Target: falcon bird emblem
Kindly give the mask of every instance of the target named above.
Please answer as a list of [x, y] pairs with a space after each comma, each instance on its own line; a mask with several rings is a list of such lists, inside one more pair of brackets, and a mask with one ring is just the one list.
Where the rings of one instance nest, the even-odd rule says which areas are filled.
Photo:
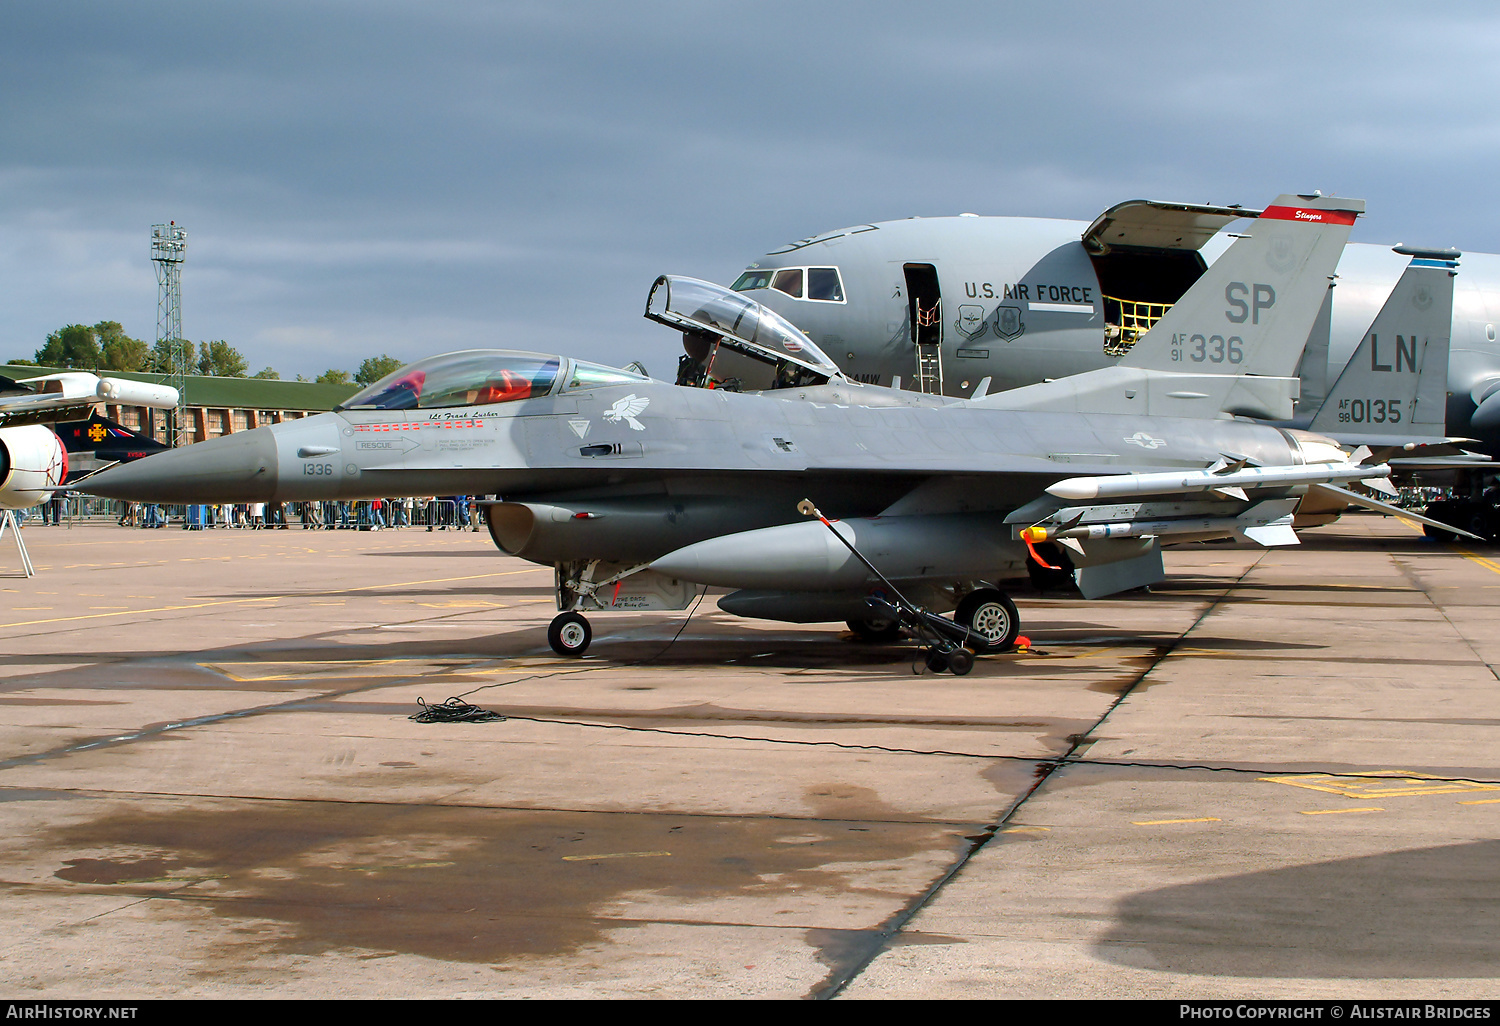
[[644, 426], [635, 418], [648, 407], [650, 401], [649, 397], [638, 397], [632, 393], [615, 402], [610, 409], [602, 414], [603, 419], [610, 422], [617, 422], [624, 420], [631, 429], [638, 431], [646, 430]]

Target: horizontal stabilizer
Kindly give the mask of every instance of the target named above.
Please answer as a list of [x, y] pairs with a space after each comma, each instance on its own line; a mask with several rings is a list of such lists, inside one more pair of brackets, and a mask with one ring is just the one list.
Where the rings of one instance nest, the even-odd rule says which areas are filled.
[[1315, 488], [1341, 497], [1351, 504], [1358, 505], [1388, 515], [1398, 516], [1478, 541], [1486, 540], [1468, 531], [1427, 517], [1330, 484], [1316, 484]]

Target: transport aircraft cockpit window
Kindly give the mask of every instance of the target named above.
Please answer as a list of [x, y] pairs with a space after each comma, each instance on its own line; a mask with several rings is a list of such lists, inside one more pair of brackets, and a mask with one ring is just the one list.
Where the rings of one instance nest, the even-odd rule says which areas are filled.
[[827, 302], [845, 302], [840, 273], [838, 267], [793, 267], [777, 269], [752, 269], [744, 271], [730, 287], [735, 293], [772, 288], [793, 298]]
[[841, 287], [838, 269], [833, 267], [810, 267], [808, 271], [807, 286], [809, 299], [825, 301], [842, 302], [844, 298]]
[[555, 384], [560, 368], [559, 357], [502, 350], [474, 350], [442, 355], [407, 365], [375, 383], [343, 404], [339, 409], [417, 409], [496, 404], [547, 395]]
[[803, 268], [790, 268], [778, 272], [774, 281], [773, 288], [795, 298], [803, 298]]
[[730, 288], [734, 291], [746, 291], [769, 288], [775, 274], [774, 270], [747, 270], [739, 276]]

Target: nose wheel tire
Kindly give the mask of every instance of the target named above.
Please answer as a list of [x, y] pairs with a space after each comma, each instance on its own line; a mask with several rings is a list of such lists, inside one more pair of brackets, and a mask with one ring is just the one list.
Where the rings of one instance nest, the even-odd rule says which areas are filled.
[[581, 657], [586, 651], [592, 641], [592, 631], [589, 622], [577, 612], [564, 612], [555, 617], [549, 626], [547, 634], [549, 645], [559, 655], [567, 657]]
[[975, 650], [989, 653], [1005, 651], [1012, 647], [1019, 632], [1019, 614], [1013, 601], [1004, 593], [996, 589], [980, 589], [971, 593], [961, 601], [954, 615], [955, 622], [971, 631], [975, 635], [974, 646], [980, 645], [982, 639], [983, 647]]

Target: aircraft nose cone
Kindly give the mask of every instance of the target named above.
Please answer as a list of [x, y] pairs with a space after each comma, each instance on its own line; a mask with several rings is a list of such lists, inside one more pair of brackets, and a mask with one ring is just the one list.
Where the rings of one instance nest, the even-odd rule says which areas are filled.
[[80, 483], [79, 490], [102, 497], [135, 501], [177, 503], [255, 502], [272, 500], [277, 483], [278, 465], [275, 438], [270, 429], [262, 427], [186, 446], [108, 469]]

